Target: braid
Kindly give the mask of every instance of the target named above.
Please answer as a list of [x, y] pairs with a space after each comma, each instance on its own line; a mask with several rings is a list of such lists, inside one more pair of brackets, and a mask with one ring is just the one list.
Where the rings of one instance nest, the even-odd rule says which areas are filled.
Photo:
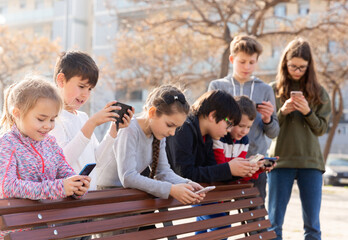
[[152, 156], [153, 160], [151, 166], [151, 172], [149, 176], [153, 180], [156, 173], [158, 162], [159, 160], [160, 140], [159, 140], [154, 137], [153, 139], [152, 146]]

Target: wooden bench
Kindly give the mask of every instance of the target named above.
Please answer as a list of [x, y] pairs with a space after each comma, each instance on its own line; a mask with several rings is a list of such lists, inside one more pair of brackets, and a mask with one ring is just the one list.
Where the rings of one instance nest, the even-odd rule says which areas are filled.
[[[102, 239], [158, 239], [163, 238], [174, 239], [178, 236], [187, 239], [220, 239], [235, 236], [230, 239], [243, 239], [247, 240], [260, 239], [271, 239], [275, 237], [275, 233], [266, 231], [252, 235], [249, 233], [266, 229], [271, 226], [269, 220], [262, 220], [251, 222], [246, 221], [267, 216], [266, 209], [253, 209], [264, 204], [259, 195], [258, 190], [250, 184], [218, 185], [215, 190], [208, 193], [203, 203], [220, 203], [193, 207], [183, 205], [174, 199], [159, 199], [139, 190], [131, 189], [116, 189], [90, 192], [81, 199], [44, 200], [36, 201], [24, 199], [0, 199], [0, 229], [4, 230], [29, 228], [32, 230], [10, 233], [4, 239], [63, 239], [120, 230], [135, 229], [144, 226], [156, 224], [157, 228], [140, 231], [128, 232], [110, 237], [105, 237]], [[230, 215], [202, 221], [194, 221], [197, 216], [214, 214], [222, 212], [230, 212]], [[197, 235], [193, 232], [216, 227], [230, 225], [231, 227]], [[173, 221], [174, 224], [165, 224]], [[81, 220], [90, 220], [84, 222]]]

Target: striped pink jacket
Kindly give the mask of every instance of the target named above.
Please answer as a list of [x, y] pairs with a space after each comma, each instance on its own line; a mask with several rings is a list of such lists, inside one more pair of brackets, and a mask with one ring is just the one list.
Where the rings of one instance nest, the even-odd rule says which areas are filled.
[[63, 179], [75, 175], [74, 171], [65, 160], [62, 149], [57, 144], [54, 136], [47, 136], [43, 141], [35, 141], [28, 137], [22, 136], [15, 125], [11, 131], [3, 135], [0, 139], [0, 198], [10, 198], [10, 197], [35, 199], [54, 199], [66, 197], [63, 185]]

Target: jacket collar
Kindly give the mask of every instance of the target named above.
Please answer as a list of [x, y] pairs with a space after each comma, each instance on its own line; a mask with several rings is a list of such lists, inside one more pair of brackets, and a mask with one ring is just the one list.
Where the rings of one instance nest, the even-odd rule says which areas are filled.
[[11, 130], [16, 138], [18, 138], [23, 144], [28, 146], [32, 145], [34, 146], [41, 142], [42, 141], [37, 141], [32, 139], [29, 137], [23, 136], [20, 132], [16, 125], [17, 124], [14, 124], [11, 129]]

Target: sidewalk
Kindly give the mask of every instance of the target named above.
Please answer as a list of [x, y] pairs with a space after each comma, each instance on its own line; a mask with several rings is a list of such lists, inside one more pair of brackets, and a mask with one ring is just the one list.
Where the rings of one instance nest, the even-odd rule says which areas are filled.
[[[348, 215], [348, 187], [340, 187], [324, 186], [323, 190], [321, 212], [320, 219], [321, 223], [322, 237], [323, 240], [329, 240], [348, 239], [347, 219]], [[301, 204], [299, 197], [298, 187], [294, 183], [291, 199], [288, 206], [283, 227], [283, 240], [298, 240], [303, 239], [303, 226]]]

